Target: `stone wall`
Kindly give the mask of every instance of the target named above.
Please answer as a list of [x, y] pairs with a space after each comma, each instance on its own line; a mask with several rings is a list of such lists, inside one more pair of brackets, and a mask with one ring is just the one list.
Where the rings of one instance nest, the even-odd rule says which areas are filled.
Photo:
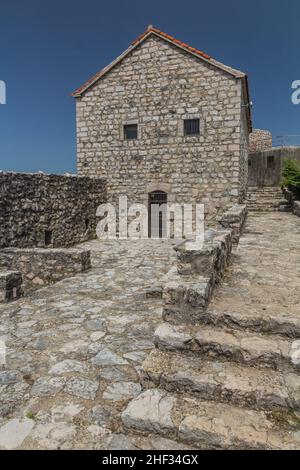
[[107, 200], [105, 179], [60, 175], [9, 173], [0, 172], [0, 248], [9, 246], [16, 247], [48, 247], [68, 246], [95, 237], [96, 219], [96, 210], [99, 205]]
[[[158, 38], [151, 36], [117, 65], [77, 100], [77, 127], [78, 171], [81, 175], [106, 177], [108, 182], [108, 192], [113, 201], [121, 194], [129, 195], [129, 202], [148, 203], [148, 193], [155, 190], [168, 192], [168, 202], [203, 202], [208, 219], [242, 199], [245, 193], [248, 147], [248, 132], [241, 80], [234, 77]], [[185, 136], [183, 130], [184, 119], [200, 118], [200, 135]], [[138, 124], [138, 140], [124, 140], [123, 129], [124, 124]]]
[[168, 273], [168, 278], [163, 290], [163, 317], [164, 321], [174, 324], [194, 324], [199, 321], [199, 317], [203, 317], [208, 306], [216, 286], [221, 280], [230, 261], [233, 243], [237, 243], [242, 233], [247, 212], [245, 206], [240, 206], [236, 205], [226, 212], [220, 219], [222, 227], [226, 227], [226, 230], [216, 230], [210, 229], [205, 232], [205, 240], [202, 246], [198, 247], [188, 241], [180, 244], [175, 248], [177, 253], [177, 266]]
[[283, 191], [284, 196], [287, 202], [286, 211], [290, 211], [291, 212], [295, 215], [299, 217], [300, 217], [300, 201], [296, 199], [296, 197], [293, 192], [289, 190], [286, 188], [284, 188]]
[[[22, 273], [24, 289], [26, 293], [56, 282], [64, 278], [72, 276], [80, 272], [88, 270], [91, 266], [90, 251], [71, 248], [63, 249], [29, 249], [7, 248], [0, 251], [0, 271], [5, 269], [9, 270], [18, 271]], [[0, 285], [1, 283], [1, 275], [0, 277]]]
[[232, 239], [233, 243], [238, 243], [238, 242], [243, 230], [247, 214], [247, 210], [246, 206], [242, 205], [236, 205], [231, 207], [228, 211], [224, 212], [220, 218], [219, 222], [222, 227], [226, 229], [231, 229], [232, 233]]
[[272, 147], [272, 134], [270, 131], [258, 129], [253, 129], [251, 135], [250, 133], [249, 142], [249, 153], [258, 152], [266, 150], [270, 150]]

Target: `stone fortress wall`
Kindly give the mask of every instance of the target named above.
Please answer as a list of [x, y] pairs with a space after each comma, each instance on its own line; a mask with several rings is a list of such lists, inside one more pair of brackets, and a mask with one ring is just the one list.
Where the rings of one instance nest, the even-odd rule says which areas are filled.
[[62, 175], [8, 173], [0, 172], [0, 302], [8, 302], [21, 296], [25, 292], [33, 290], [90, 268], [90, 252], [87, 250], [64, 248], [96, 237], [96, 210], [99, 205], [107, 201], [106, 183], [105, 179]]
[[96, 207], [107, 200], [106, 183], [104, 179], [99, 179], [84, 177], [60, 175], [11, 173], [0, 172], [0, 248], [9, 247], [25, 248], [36, 247], [58, 247], [69, 246], [95, 237], [96, 219]]

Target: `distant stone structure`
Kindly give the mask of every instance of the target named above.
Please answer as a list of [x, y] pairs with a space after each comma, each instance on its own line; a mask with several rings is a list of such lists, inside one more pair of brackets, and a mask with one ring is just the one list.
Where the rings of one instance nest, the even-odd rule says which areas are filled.
[[249, 153], [259, 152], [271, 149], [273, 144], [272, 139], [272, 134], [270, 131], [266, 130], [257, 129], [253, 129], [249, 139]]
[[121, 194], [126, 194], [131, 202], [151, 204], [152, 194], [163, 193], [166, 202], [193, 202], [204, 203], [207, 217], [211, 219], [235, 203], [243, 200], [246, 190], [249, 133], [252, 129], [247, 75], [222, 64], [206, 54], [150, 26], [123, 54], [72, 94], [76, 98], [77, 124], [78, 171], [80, 175], [93, 176], [103, 176], [107, 178], [109, 198], [113, 201]]

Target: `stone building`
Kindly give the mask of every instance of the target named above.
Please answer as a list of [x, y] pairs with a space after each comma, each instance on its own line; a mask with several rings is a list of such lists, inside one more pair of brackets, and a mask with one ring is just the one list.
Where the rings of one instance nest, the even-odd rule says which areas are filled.
[[272, 148], [273, 142], [272, 134], [270, 131], [261, 129], [253, 129], [249, 140], [249, 153], [253, 153], [266, 150], [270, 150]]
[[231, 205], [244, 199], [246, 189], [249, 134], [252, 129], [247, 75], [217, 61], [208, 55], [150, 26], [145, 33], [133, 42], [127, 50], [109, 65], [95, 75], [72, 94], [76, 98], [78, 171], [81, 175], [107, 178], [107, 189], [110, 200], [117, 202], [119, 195], [127, 195], [130, 203], [150, 203], [154, 200], [185, 203], [192, 202], [204, 203], [207, 218], [211, 219]]

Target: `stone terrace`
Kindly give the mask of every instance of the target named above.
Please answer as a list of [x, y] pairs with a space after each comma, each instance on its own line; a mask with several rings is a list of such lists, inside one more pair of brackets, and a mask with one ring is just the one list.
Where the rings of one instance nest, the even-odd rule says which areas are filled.
[[[0, 368], [0, 448], [59, 448], [129, 449], [134, 448], [175, 449], [186, 448], [172, 430], [172, 423], [184, 418], [189, 412], [192, 401], [179, 393], [174, 417], [170, 415], [168, 393], [164, 391], [165, 400], [159, 401], [163, 416], [148, 416], [146, 407], [142, 410], [144, 418], [139, 420], [139, 429], [147, 434], [137, 434], [123, 428], [120, 416], [129, 401], [140, 394], [141, 388], [138, 373], [142, 363], [153, 347], [154, 330], [161, 321], [161, 305], [160, 290], [164, 277], [175, 261], [175, 255], [170, 242], [149, 240], [135, 243], [125, 241], [87, 242], [79, 246], [92, 250], [93, 269], [38, 291], [30, 297], [0, 307], [1, 322], [0, 337], [6, 336], [7, 350], [7, 366]], [[223, 281], [216, 294], [207, 314], [222, 332], [234, 326], [236, 333], [247, 325], [249, 331], [263, 331], [272, 323], [273, 333], [278, 333], [278, 339], [300, 338], [300, 293], [299, 289], [300, 251], [299, 219], [291, 214], [279, 213], [250, 214], [244, 234]], [[295, 440], [299, 434], [299, 414], [270, 416], [261, 411], [261, 420], [272, 426], [272, 420], [279, 419], [283, 432], [293, 432]], [[218, 410], [218, 420], [214, 424], [216, 433], [230, 433], [231, 426], [240, 426], [222, 411], [225, 405], [206, 401], [206, 413]], [[239, 420], [250, 419], [250, 427], [242, 428], [247, 434], [261, 423], [256, 423], [250, 411], [241, 411]], [[184, 357], [179, 355], [178, 369], [184, 367]], [[246, 347], [247, 351], [255, 351], [255, 345], [249, 343]], [[223, 341], [224, 349], [228, 339], [225, 334]], [[298, 401], [300, 393], [295, 393], [293, 398]]]

